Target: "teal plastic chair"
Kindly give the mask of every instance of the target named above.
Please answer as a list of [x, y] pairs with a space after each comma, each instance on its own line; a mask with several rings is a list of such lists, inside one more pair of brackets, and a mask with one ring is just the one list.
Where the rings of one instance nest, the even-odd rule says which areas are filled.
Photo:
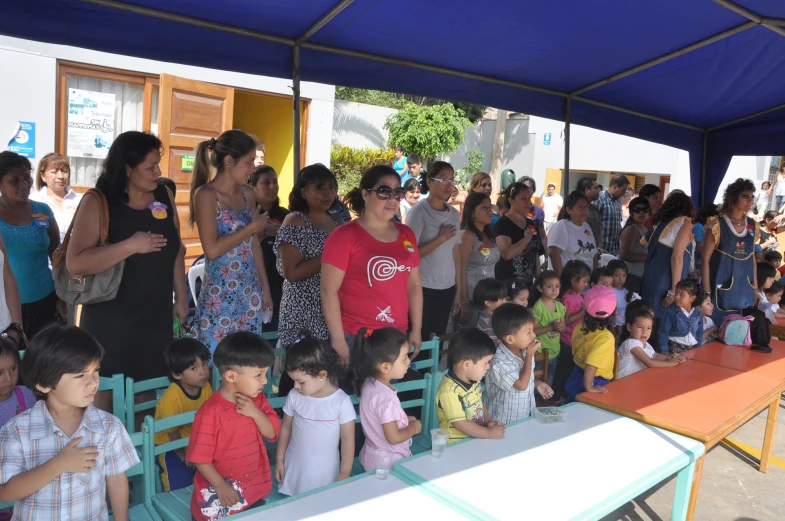
[[[161, 482], [155, 461], [160, 455], [173, 450], [187, 447], [190, 438], [182, 438], [178, 440], [157, 446], [154, 443], [155, 434], [172, 428], [193, 423], [196, 411], [174, 416], [156, 421], [151, 416], [145, 417], [145, 424], [148, 428], [148, 442], [152, 448], [149, 452], [149, 459], [148, 466], [151, 470], [149, 478], [145, 480], [149, 485], [152, 507], [163, 521], [191, 521], [190, 504], [194, 485], [170, 492], [160, 492]], [[278, 485], [273, 478], [273, 487], [267, 498], [268, 504], [285, 498], [277, 492]], [[265, 442], [272, 471], [274, 464], [276, 444]], [[285, 403], [286, 397], [278, 397], [267, 400], [274, 409], [281, 409]]]
[[[149, 493], [150, 485], [149, 480], [152, 475], [149, 466], [149, 462], [152, 461], [150, 454], [152, 450], [152, 446], [149, 442], [149, 426], [143, 424], [141, 432], [131, 434], [130, 437], [135, 446], [140, 453], [140, 463], [128, 470], [127, 473], [129, 480], [133, 485], [133, 495], [129, 510], [129, 521], [161, 521], [161, 519], [152, 507]], [[114, 517], [110, 515], [109, 520], [113, 521]]]
[[[427, 373], [422, 380], [393, 383], [393, 387], [399, 392], [422, 390], [422, 397], [401, 402], [401, 405], [404, 410], [420, 407], [422, 412], [421, 422], [422, 424], [422, 429], [421, 433], [413, 438], [411, 448], [412, 454], [415, 455], [425, 452], [431, 449], [430, 431], [430, 426], [432, 422], [431, 417], [435, 415], [434, 404], [432, 387], [434, 378], [430, 373]], [[351, 475], [354, 476], [366, 472], [358, 457], [354, 462]], [[351, 400], [354, 405], [359, 405], [359, 397], [352, 395]], [[357, 415], [356, 424], [361, 422], [359, 414]], [[359, 425], [355, 428], [361, 428]]]
[[125, 387], [124, 376], [121, 374], [116, 374], [111, 377], [100, 377], [99, 386], [98, 391], [112, 391], [112, 413], [126, 426], [127, 416], [125, 406]]
[[[427, 358], [413, 363], [415, 369], [419, 371], [427, 370], [432, 374], [438, 373], [440, 346], [440, 341], [437, 337], [428, 341], [423, 341], [421, 345], [421, 352], [429, 352], [429, 357]], [[413, 347], [410, 352], [414, 351]]]
[[[272, 372], [273, 368], [272, 366], [268, 369], [267, 376], [267, 383], [264, 388], [263, 391], [265, 395], [269, 399], [275, 397], [274, 388], [274, 382]], [[220, 384], [222, 380], [222, 376], [218, 370], [217, 366], [213, 366], [212, 375], [212, 383], [211, 383], [214, 393], [220, 388]], [[282, 357], [283, 363], [285, 364], [286, 348], [277, 348], [273, 350], [275, 358]], [[277, 331], [272, 333], [266, 333], [271, 335], [273, 334], [277, 335]]]
[[135, 433], [135, 420], [136, 414], [140, 412], [154, 410], [159, 400], [159, 396], [158, 392], [155, 399], [139, 403], [135, 403], [135, 395], [153, 390], [158, 391], [166, 390], [171, 383], [168, 377], [161, 377], [140, 382], [136, 382], [128, 376], [125, 381], [125, 409], [127, 417], [125, 424], [129, 433]]

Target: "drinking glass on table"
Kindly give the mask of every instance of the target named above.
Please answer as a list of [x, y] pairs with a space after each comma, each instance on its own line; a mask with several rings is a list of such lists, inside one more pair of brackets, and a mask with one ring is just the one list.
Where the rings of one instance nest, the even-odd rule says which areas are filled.
[[376, 449], [374, 453], [376, 473], [376, 477], [383, 480], [387, 479], [389, 472], [392, 467], [392, 453], [384, 449]]
[[449, 437], [449, 431], [445, 429], [436, 428], [431, 430], [432, 447], [431, 455], [436, 458], [441, 458], [444, 454], [445, 449], [447, 445]]

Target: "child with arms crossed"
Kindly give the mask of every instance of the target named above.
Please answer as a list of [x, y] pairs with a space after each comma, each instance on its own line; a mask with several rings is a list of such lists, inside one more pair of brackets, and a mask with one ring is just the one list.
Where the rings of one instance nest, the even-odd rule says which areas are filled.
[[0, 431], [0, 502], [14, 502], [14, 519], [57, 520], [108, 520], [107, 493], [112, 507], [114, 520], [128, 521], [129, 486], [126, 471], [140, 462], [136, 451], [124, 427], [118, 418], [93, 406], [92, 401], [99, 387], [99, 372], [103, 349], [89, 333], [78, 327], [55, 324], [40, 331], [31, 342], [22, 361], [22, 377], [42, 399], [32, 407], [9, 421]]
[[350, 477], [354, 456], [355, 424], [356, 414], [350, 398], [344, 391], [338, 388], [338, 376], [341, 372], [337, 352], [326, 342], [313, 337], [309, 332], [303, 331], [295, 343], [287, 347], [286, 364], [285, 369], [294, 382], [294, 387], [287, 396], [276, 456], [276, 479], [280, 484], [279, 493], [292, 496]]
[[280, 430], [280, 420], [262, 392], [267, 382], [267, 372], [274, 361], [274, 349], [264, 340], [254, 333], [243, 331], [229, 334], [217, 346], [213, 356], [214, 363], [223, 378], [220, 388], [196, 413], [189, 442], [186, 460], [196, 465], [193, 493], [190, 508], [192, 517], [197, 521], [210, 521], [263, 505], [272, 487], [271, 471], [264, 440], [276, 441]]
[[448, 356], [448, 365], [450, 369], [438, 388], [436, 396], [436, 409], [439, 420], [439, 426], [449, 432], [448, 444], [469, 437], [485, 439], [500, 439], [504, 437], [505, 425], [491, 419], [483, 403], [480, 382], [487, 372], [496, 350], [496, 343], [481, 331], [471, 328], [464, 328], [454, 335], [449, 345]]

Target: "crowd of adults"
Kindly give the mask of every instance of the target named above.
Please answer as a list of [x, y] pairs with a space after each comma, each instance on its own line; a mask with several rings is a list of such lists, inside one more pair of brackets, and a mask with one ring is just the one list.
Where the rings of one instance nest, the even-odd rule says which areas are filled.
[[[190, 196], [189, 226], [196, 223], [207, 264], [200, 294], [190, 318], [193, 335], [212, 350], [229, 332], [277, 330], [283, 347], [296, 341], [302, 328], [331, 343], [343, 361], [348, 359], [355, 334], [363, 327], [393, 327], [405, 332], [417, 350], [424, 339], [447, 332], [450, 317], [469, 317], [473, 289], [482, 278], [519, 279], [530, 285], [544, 268], [560, 273], [567, 262], [578, 259], [595, 270], [608, 255], [623, 260], [630, 271], [626, 287], [654, 305], [657, 316], [673, 301], [676, 283], [692, 272], [700, 275], [704, 291], [711, 293], [718, 317], [753, 304], [756, 286], [755, 249], [777, 250], [782, 218], [777, 211], [785, 199], [785, 168], [757, 194], [753, 182], [740, 178], [726, 187], [721, 206], [709, 205], [696, 210], [689, 196], [675, 189], [664, 200], [659, 186], [645, 184], [635, 195], [626, 176], [618, 175], [602, 190], [593, 177], [583, 177], [563, 200], [550, 183], [535, 204], [537, 189], [534, 179], [525, 176], [510, 183], [494, 201], [490, 175], [475, 173], [461, 212], [450, 203], [455, 194], [455, 170], [448, 162], [434, 161], [424, 170], [420, 156], [397, 149], [394, 164], [371, 167], [344, 200], [356, 218], [350, 221], [337, 196], [338, 182], [327, 166], [316, 164], [301, 169], [284, 208], [279, 198], [277, 172], [263, 163], [264, 148], [252, 137], [235, 129], [198, 145]], [[80, 324], [105, 346], [102, 374], [123, 373], [139, 380], [164, 375], [162, 352], [172, 339], [172, 317], [185, 323], [189, 316], [181, 226], [175, 203], [176, 192], [161, 182], [161, 141], [149, 134], [128, 131], [115, 138], [95, 186], [109, 203], [108, 244], [100, 244], [100, 201], [93, 192], [83, 197], [69, 186], [70, 168], [67, 158], [53, 153], [41, 158], [34, 176], [28, 159], [11, 152], [0, 152], [0, 262], [2, 266], [0, 330], [19, 337], [15, 324], [20, 324], [29, 339], [48, 322], [73, 320], [73, 313], [55, 293], [50, 261], [70, 230], [66, 261], [69, 272], [89, 276], [125, 262], [116, 298], [82, 306]]]

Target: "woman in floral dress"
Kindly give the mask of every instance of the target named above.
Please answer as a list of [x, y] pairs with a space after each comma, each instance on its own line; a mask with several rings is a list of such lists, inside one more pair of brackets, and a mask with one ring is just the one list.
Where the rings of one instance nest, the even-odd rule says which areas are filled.
[[[191, 192], [191, 221], [196, 221], [206, 259], [205, 274], [194, 320], [194, 336], [213, 352], [221, 340], [231, 332], [246, 331], [261, 334], [264, 313], [272, 313], [272, 303], [260, 243], [254, 236], [263, 232], [268, 220], [255, 205], [255, 196], [252, 188], [245, 183], [253, 167], [257, 142], [250, 136], [240, 131], [232, 130], [223, 133], [219, 138], [203, 142], [197, 148]], [[217, 170], [215, 177], [208, 183], [212, 167]]]

